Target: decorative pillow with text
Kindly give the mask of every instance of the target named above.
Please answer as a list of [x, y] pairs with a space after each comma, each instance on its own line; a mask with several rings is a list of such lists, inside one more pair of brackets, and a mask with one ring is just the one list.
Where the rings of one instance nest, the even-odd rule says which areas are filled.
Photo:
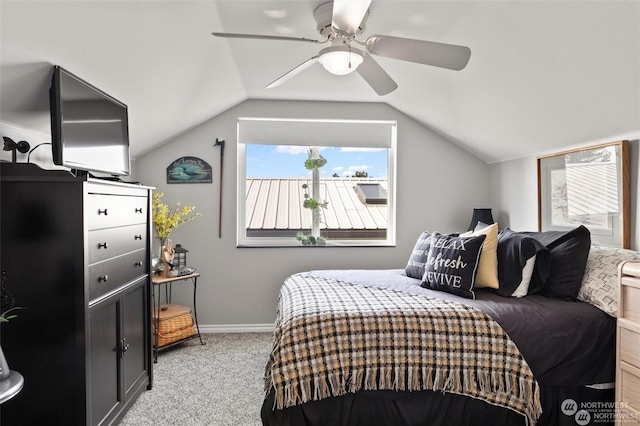
[[427, 258], [430, 246], [431, 237], [431, 233], [425, 231], [420, 234], [408, 261], [405, 271], [406, 275], [413, 278], [421, 279], [424, 273], [424, 268]]
[[472, 237], [459, 237], [432, 233], [431, 242], [423, 276], [421, 286], [429, 289], [448, 292], [462, 297], [475, 299], [474, 287], [475, 279], [482, 250], [486, 235], [480, 235]]
[[[405, 269], [405, 274], [409, 277], [418, 279], [422, 279], [424, 272], [425, 263], [426, 263], [430, 246], [432, 233], [424, 231], [419, 236], [411, 254]], [[455, 233], [456, 234], [447, 234], [451, 236], [456, 236], [459, 234]]]

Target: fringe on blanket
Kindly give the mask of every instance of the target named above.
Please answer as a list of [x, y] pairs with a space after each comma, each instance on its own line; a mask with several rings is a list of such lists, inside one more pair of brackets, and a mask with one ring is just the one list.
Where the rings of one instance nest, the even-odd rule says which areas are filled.
[[[534, 425], [542, 412], [538, 382], [508, 374], [500, 375], [495, 372], [484, 372], [480, 374], [470, 369], [454, 370], [445, 370], [416, 366], [403, 373], [401, 367], [373, 369], [360, 369], [344, 374], [340, 372], [327, 373], [321, 377], [310, 378], [296, 382], [289, 382], [275, 387], [269, 379], [271, 374], [268, 368], [265, 379], [266, 391], [275, 391], [275, 409], [281, 409], [313, 400], [317, 400], [356, 392], [360, 390], [400, 390], [417, 391], [428, 390], [454, 393], [472, 397], [499, 406], [519, 412], [527, 418], [527, 424]], [[495, 401], [482, 397], [488, 393], [498, 396]]]

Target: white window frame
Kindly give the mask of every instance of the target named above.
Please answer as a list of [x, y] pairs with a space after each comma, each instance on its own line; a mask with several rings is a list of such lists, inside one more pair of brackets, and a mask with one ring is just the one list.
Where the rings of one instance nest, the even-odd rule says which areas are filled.
[[[352, 147], [381, 147], [388, 148], [387, 181], [388, 196], [387, 201], [387, 226], [386, 239], [329, 240], [325, 247], [338, 246], [396, 246], [396, 165], [397, 121], [391, 120], [306, 119], [242, 117], [237, 120], [237, 247], [271, 247], [276, 246], [305, 247], [293, 237], [246, 237], [246, 144], [255, 144]], [[305, 135], [304, 143], [300, 143], [300, 135]]]

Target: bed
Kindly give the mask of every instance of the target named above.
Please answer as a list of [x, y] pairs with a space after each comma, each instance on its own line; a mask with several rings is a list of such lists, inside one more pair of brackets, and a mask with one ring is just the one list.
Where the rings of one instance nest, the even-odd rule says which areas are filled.
[[367, 425], [574, 425], [588, 416], [602, 424], [612, 423], [615, 373], [615, 345], [617, 264], [623, 260], [640, 260], [638, 252], [593, 246], [586, 228], [580, 227], [568, 232], [518, 233], [509, 230], [497, 231], [497, 224], [490, 230], [485, 226], [463, 236], [424, 232], [420, 235], [405, 269], [371, 270], [319, 270], [290, 275], [280, 289], [272, 352], [265, 371], [265, 398], [260, 415], [264, 426]]

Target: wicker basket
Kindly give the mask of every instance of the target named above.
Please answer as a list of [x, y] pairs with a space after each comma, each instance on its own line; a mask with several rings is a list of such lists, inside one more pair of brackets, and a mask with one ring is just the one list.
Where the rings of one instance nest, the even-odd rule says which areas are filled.
[[154, 336], [157, 328], [158, 335], [157, 347], [159, 348], [188, 337], [196, 335], [195, 323], [190, 308], [181, 305], [173, 304], [165, 304], [160, 306], [159, 319], [157, 311], [154, 311]]

